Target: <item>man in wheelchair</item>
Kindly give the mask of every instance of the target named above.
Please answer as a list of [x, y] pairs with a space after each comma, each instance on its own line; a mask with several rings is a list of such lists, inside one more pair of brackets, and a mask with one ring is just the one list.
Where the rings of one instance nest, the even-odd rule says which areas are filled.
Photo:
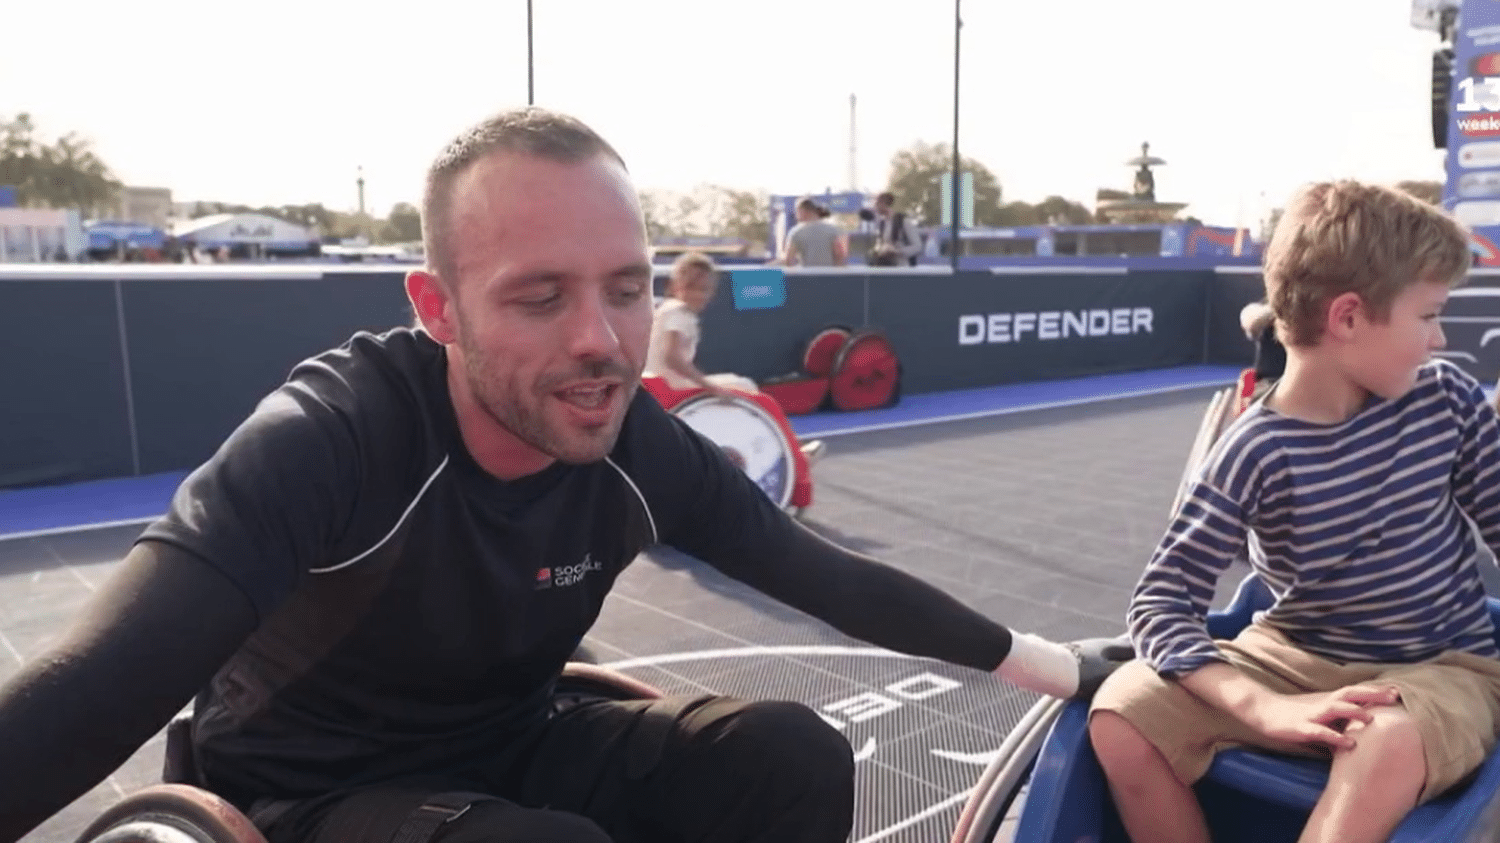
[[[1106, 681], [1092, 704], [1089, 734], [1125, 827], [1134, 841], [1207, 841], [1208, 829], [1192, 788], [1219, 749], [1237, 744], [1332, 759], [1329, 781], [1302, 834], [1302, 841], [1383, 842], [1410, 810], [1464, 780], [1492, 751], [1500, 724], [1500, 660], [1468, 518], [1491, 548], [1500, 548], [1500, 419], [1474, 378], [1429, 354], [1445, 343], [1436, 315], [1470, 266], [1466, 232], [1443, 212], [1393, 190], [1347, 182], [1310, 185], [1293, 198], [1266, 251], [1265, 284], [1288, 352], [1285, 374], [1263, 401], [1250, 407], [1209, 452], [1137, 587], [1127, 617], [1139, 657]], [[1275, 603], [1232, 641], [1211, 640], [1203, 623], [1219, 577], [1248, 543], [1250, 564], [1275, 595]]]
[[778, 508], [715, 447], [638, 388], [652, 323], [651, 268], [638, 198], [617, 152], [584, 124], [531, 107], [498, 115], [456, 138], [429, 169], [423, 211], [427, 266], [406, 276], [406, 291], [421, 327], [362, 334], [300, 364], [180, 487], [167, 515], [149, 527], [67, 636], [0, 688], [0, 841], [14, 841], [102, 780], [193, 700], [190, 745], [199, 782], [246, 814], [271, 843], [754, 841], [845, 841], [852, 825], [855, 762], [848, 741], [809, 707], [703, 695], [552, 706], [556, 682], [622, 570], [645, 548], [668, 543], [766, 594], [873, 645], [982, 670], [1042, 693], [1088, 695], [1116, 664], [1104, 642], [1056, 643], [1009, 630], [917, 578], [821, 539]]

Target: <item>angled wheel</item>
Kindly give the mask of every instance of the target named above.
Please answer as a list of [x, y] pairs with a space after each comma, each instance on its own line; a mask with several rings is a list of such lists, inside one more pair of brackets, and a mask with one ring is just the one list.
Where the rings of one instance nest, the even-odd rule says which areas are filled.
[[557, 685], [557, 694], [586, 694], [619, 700], [659, 698], [662, 694], [657, 688], [620, 672], [594, 664], [581, 662], [571, 662], [566, 665]]
[[1169, 515], [1175, 517], [1181, 505], [1187, 490], [1199, 467], [1225, 430], [1236, 416], [1237, 399], [1234, 389], [1226, 388], [1215, 393], [1203, 417], [1188, 456]]
[[113, 806], [86, 828], [75, 843], [266, 843], [265, 839], [245, 815], [221, 798], [199, 788], [178, 784], [164, 784], [149, 787], [135, 793]]
[[848, 327], [840, 325], [832, 325], [822, 329], [810, 339], [805, 349], [802, 362], [803, 371], [815, 377], [827, 378], [833, 370], [836, 356], [852, 333]]
[[566, 665], [554, 689], [551, 706], [555, 712], [562, 712], [588, 702], [602, 700], [622, 701], [659, 698], [663, 695], [657, 688], [612, 669], [589, 663], [573, 661]]
[[854, 411], [876, 409], [890, 406], [898, 401], [902, 369], [898, 357], [890, 342], [883, 334], [872, 331], [863, 331], [855, 334], [846, 341], [835, 358], [829, 388], [829, 398], [834, 407], [843, 411]]
[[1064, 700], [1046, 697], [1034, 704], [1006, 737], [993, 760], [982, 773], [963, 808], [950, 836], [950, 843], [991, 843], [1015, 801], [1027, 784], [1039, 753], [1060, 713], [1066, 704]]

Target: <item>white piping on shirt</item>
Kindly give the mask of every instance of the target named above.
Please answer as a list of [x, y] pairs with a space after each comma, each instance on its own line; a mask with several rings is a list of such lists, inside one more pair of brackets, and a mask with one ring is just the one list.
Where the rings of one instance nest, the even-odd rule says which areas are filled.
[[630, 487], [641, 503], [651, 529], [653, 543], [658, 543], [660, 539], [654, 519], [648, 503], [636, 484], [627, 473], [607, 455], [604, 460], [618, 472]]
[[347, 561], [326, 567], [309, 569], [310, 573], [318, 574], [336, 571], [358, 562], [378, 549], [393, 537], [413, 511], [431, 485], [448, 465], [449, 459], [446, 455], [428, 479], [418, 491], [410, 503], [397, 521], [386, 535], [368, 549]]

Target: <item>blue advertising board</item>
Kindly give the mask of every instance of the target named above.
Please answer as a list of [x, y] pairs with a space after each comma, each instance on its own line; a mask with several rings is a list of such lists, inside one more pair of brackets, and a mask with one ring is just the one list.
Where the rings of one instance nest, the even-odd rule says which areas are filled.
[[1453, 76], [1449, 101], [1446, 179], [1443, 205], [1470, 229], [1479, 266], [1500, 266], [1500, 179], [1500, 4], [1489, 0], [1466, 0], [1460, 9], [1453, 37]]

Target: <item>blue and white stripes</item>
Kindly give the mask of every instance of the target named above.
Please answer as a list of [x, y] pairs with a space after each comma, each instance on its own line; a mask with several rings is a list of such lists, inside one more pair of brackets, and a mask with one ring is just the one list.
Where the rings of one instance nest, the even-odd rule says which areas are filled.
[[1500, 419], [1473, 378], [1445, 361], [1424, 365], [1411, 392], [1393, 401], [1373, 399], [1349, 420], [1336, 425], [1317, 425], [1281, 416], [1257, 403], [1235, 422], [1209, 454], [1139, 582], [1127, 619], [1139, 653], [1161, 673], [1180, 676], [1222, 657], [1202, 625], [1220, 575], [1247, 547], [1249, 562], [1278, 598], [1262, 618], [1310, 652], [1336, 661], [1415, 662], [1451, 649], [1500, 658], [1485, 605], [1471, 518], [1488, 547], [1500, 547]]

